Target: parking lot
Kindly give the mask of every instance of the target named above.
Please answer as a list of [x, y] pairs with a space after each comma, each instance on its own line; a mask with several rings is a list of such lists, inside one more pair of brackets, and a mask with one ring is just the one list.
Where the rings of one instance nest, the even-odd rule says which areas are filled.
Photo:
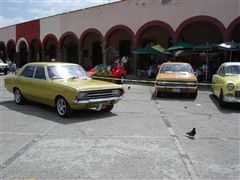
[[[71, 118], [60, 118], [54, 109], [44, 105], [28, 102], [24, 105], [16, 105], [13, 100], [13, 95], [7, 92], [3, 83], [4, 75], [0, 75], [0, 92], [1, 148], [1, 179], [111, 179], [240, 179], [240, 138], [239, 134], [240, 128], [240, 109], [238, 105], [232, 105], [225, 109], [221, 109], [209, 90], [201, 87], [196, 100], [187, 97], [169, 96], [155, 99], [153, 86], [136, 84], [124, 84], [125, 90], [125, 96], [123, 100], [116, 104], [111, 113], [104, 113], [91, 110], [75, 112]], [[197, 134], [194, 139], [186, 138], [185, 133], [189, 131], [195, 126]]]

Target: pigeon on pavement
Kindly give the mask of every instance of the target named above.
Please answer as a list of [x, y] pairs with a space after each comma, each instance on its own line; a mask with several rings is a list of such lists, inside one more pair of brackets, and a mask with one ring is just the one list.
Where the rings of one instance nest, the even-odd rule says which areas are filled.
[[185, 133], [191, 137], [194, 137], [196, 133], [195, 128], [193, 128], [192, 131]]

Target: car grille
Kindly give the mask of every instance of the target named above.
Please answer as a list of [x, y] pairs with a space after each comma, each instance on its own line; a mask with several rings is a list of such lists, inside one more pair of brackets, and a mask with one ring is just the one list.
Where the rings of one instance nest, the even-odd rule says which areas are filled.
[[87, 92], [87, 98], [85, 99], [94, 99], [103, 98], [116, 97], [116, 95], [113, 95], [112, 90], [113, 92], [112, 88], [111, 90], [103, 90], [91, 91]]

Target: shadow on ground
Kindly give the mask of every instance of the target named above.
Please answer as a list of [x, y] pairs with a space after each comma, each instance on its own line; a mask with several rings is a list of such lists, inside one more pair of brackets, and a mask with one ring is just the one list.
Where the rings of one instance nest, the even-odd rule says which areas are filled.
[[118, 115], [111, 112], [103, 112], [95, 110], [90, 109], [88, 110], [82, 110], [74, 111], [71, 117], [65, 118], [60, 117], [57, 113], [55, 108], [51, 107], [45, 105], [27, 101], [24, 105], [16, 105], [14, 101], [3, 101], [2, 100], [1, 105], [6, 108], [16, 112], [28, 115], [35, 117], [43, 118], [43, 119], [64, 124], [68, 124], [81, 122], [94, 120], [98, 120], [109, 117], [116, 116]]
[[215, 96], [212, 94], [210, 94], [209, 97], [211, 100], [213, 102], [220, 112], [227, 114], [232, 113], [240, 112], [240, 104], [238, 103], [239, 104], [235, 103], [228, 103], [225, 108], [221, 108], [219, 105], [219, 101], [216, 96]]

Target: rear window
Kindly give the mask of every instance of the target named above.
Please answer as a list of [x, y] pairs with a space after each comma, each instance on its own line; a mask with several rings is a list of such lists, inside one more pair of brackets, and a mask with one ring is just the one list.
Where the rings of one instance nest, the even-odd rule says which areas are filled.
[[46, 79], [44, 67], [37, 67], [35, 74], [35, 79], [40, 79], [45, 80]]
[[23, 71], [21, 75], [25, 77], [32, 78], [34, 73], [35, 67], [36, 66], [27, 66]]
[[163, 64], [160, 69], [159, 72], [159, 73], [174, 72], [184, 72], [193, 73], [193, 71], [190, 65], [188, 64]]

